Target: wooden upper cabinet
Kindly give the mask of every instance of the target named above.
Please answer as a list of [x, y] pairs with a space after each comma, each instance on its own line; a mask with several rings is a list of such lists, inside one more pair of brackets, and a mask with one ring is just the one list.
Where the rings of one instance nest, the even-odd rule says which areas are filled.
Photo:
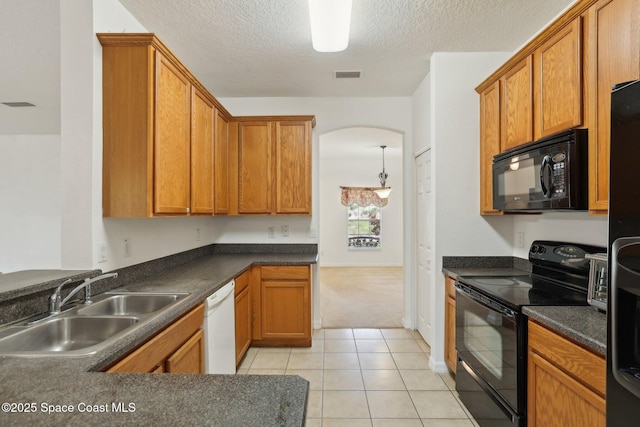
[[103, 217], [133, 217], [254, 214], [261, 215], [311, 215], [311, 128], [316, 125], [314, 116], [281, 116], [233, 117], [206, 89], [153, 33], [102, 33], [96, 35], [102, 45], [103, 71]]
[[214, 136], [215, 132], [214, 119], [215, 109], [212, 103], [197, 89], [193, 87], [192, 94], [191, 123], [191, 214], [212, 214], [214, 210]]
[[600, 0], [590, 7], [585, 16], [585, 47], [587, 62], [587, 114], [589, 134], [589, 209], [591, 213], [606, 215], [608, 210], [609, 171], [610, 126], [611, 88], [615, 84], [640, 78], [640, 3], [636, 0]]
[[164, 45], [151, 33], [105, 33], [96, 35], [102, 45], [103, 85], [103, 217], [118, 217], [186, 216], [192, 214], [212, 215], [214, 208], [214, 142], [216, 127], [214, 111], [228, 120], [230, 115]]
[[311, 124], [307, 121], [299, 122], [276, 122], [275, 126], [276, 136], [276, 148], [275, 152], [276, 164], [276, 183], [275, 187], [276, 205], [276, 214], [311, 214]]
[[237, 125], [237, 147], [230, 150], [237, 159], [237, 211], [235, 207], [235, 198], [231, 211], [238, 214], [277, 215], [311, 215], [311, 129], [314, 123], [313, 118], [309, 116], [270, 116], [258, 121], [252, 121], [242, 117], [233, 125]]
[[493, 156], [500, 153], [500, 81], [496, 80], [492, 85], [480, 93], [480, 200], [480, 211], [482, 215], [502, 214], [503, 212], [493, 209], [493, 189], [492, 172]]
[[156, 52], [156, 84], [155, 117], [154, 174], [154, 214], [181, 214], [188, 213], [190, 208], [190, 97], [191, 86], [189, 80], [167, 59], [161, 53]]
[[578, 17], [551, 37], [534, 51], [533, 57], [534, 63], [534, 123], [535, 129], [534, 140], [574, 127], [582, 125], [582, 25], [582, 19]]
[[243, 122], [239, 124], [238, 135], [238, 214], [270, 214], [272, 207], [271, 202], [272, 160], [272, 124], [268, 122]]
[[501, 78], [502, 84], [501, 151], [504, 151], [529, 142], [533, 141], [533, 119], [532, 114], [533, 110], [532, 75], [532, 56], [528, 56], [517, 64]]
[[230, 154], [229, 121], [216, 109], [215, 116], [214, 160], [215, 162], [214, 172], [215, 170], [214, 205], [214, 213], [217, 215], [228, 214], [230, 210]]

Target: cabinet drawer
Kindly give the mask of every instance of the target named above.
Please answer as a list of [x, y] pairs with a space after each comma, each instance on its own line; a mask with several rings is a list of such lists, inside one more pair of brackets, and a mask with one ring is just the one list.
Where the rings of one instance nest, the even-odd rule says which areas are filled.
[[528, 337], [530, 350], [540, 355], [574, 377], [585, 385], [603, 396], [605, 395], [606, 381], [606, 367], [604, 357], [596, 354], [584, 348], [561, 336], [534, 322], [528, 321]]
[[261, 280], [309, 280], [309, 268], [308, 264], [303, 266], [265, 266], [261, 267]]
[[235, 288], [234, 295], [237, 296], [246, 288], [249, 286], [250, 278], [251, 277], [250, 270], [247, 270], [235, 279]]
[[204, 306], [200, 305], [172, 324], [110, 368], [106, 372], [151, 372], [161, 364], [163, 364], [167, 357], [173, 353], [187, 341], [202, 326], [204, 315]]

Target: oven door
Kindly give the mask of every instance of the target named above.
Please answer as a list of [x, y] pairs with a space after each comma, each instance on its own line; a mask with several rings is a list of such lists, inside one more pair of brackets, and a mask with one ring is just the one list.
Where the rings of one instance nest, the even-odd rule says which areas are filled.
[[526, 331], [523, 316], [464, 285], [456, 282], [456, 348], [463, 365], [469, 368], [484, 388], [492, 394], [492, 398], [505, 407], [502, 411], [510, 415], [524, 415], [525, 409], [526, 365], [525, 367]]

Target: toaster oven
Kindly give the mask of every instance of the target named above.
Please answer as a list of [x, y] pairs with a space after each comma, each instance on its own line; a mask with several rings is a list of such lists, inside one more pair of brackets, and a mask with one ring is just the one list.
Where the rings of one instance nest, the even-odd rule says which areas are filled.
[[608, 263], [607, 260], [607, 254], [587, 254], [585, 258], [590, 259], [590, 268], [587, 300], [589, 304], [599, 310], [606, 312], [607, 308], [608, 283], [607, 272]]

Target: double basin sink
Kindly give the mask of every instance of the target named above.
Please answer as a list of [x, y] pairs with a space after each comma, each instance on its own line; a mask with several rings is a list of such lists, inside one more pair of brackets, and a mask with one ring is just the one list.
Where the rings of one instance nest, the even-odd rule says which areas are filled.
[[106, 293], [96, 297], [92, 303], [74, 307], [59, 314], [46, 317], [39, 320], [32, 319], [0, 329], [0, 354], [49, 355], [82, 355], [96, 352], [145, 323], [159, 316], [188, 295], [188, 293], [162, 293], [120, 292], [118, 293]]

